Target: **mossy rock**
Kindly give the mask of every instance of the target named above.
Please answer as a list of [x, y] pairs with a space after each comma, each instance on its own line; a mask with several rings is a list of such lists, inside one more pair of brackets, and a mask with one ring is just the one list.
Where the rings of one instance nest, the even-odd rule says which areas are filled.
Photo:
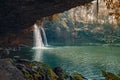
[[27, 80], [34, 80], [33, 76], [32, 75], [28, 73], [24, 73], [24, 75], [26, 79]]
[[120, 80], [120, 76], [109, 72], [107, 72], [103, 70], [102, 69], [102, 73], [105, 78], [105, 80]]
[[70, 79], [71, 80], [84, 80], [83, 76], [80, 74], [76, 72], [75, 72], [71, 74]]
[[58, 78], [58, 76], [54, 73], [52, 69], [49, 68], [47, 71], [47, 77], [51, 79], [48, 80], [57, 80]]
[[55, 67], [53, 71], [56, 73], [57, 77], [58, 75], [58, 80], [65, 80], [67, 77], [67, 75], [65, 71], [60, 67], [56, 67], [56, 69]]

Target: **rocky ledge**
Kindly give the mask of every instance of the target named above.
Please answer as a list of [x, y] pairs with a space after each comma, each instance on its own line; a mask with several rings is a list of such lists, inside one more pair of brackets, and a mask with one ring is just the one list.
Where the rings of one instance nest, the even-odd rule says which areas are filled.
[[92, 1], [94, 0], [0, 0], [0, 47], [7, 46], [14, 46], [14, 47], [19, 45], [22, 44], [26, 43], [30, 44], [31, 43], [31, 39], [30, 35], [33, 35], [30, 33], [31, 27], [37, 20], [38, 20], [44, 17], [48, 17], [53, 15], [54, 14], [61, 13], [70, 9], [77, 6], [83, 5]]
[[6, 33], [6, 35], [12, 32], [13, 33], [15, 33], [22, 30], [23, 29], [27, 28], [34, 24], [35, 21], [44, 17], [50, 16], [57, 13], [61, 13], [62, 12], [70, 9], [71, 8], [91, 2], [93, 0], [0, 0], [0, 35], [5, 35]]
[[51, 68], [46, 64], [40, 62], [34, 61], [30, 61], [25, 59], [21, 59], [18, 57], [13, 58], [15, 59], [0, 59], [0, 80], [83, 80], [84, 78], [83, 76], [77, 73], [72, 73], [72, 75], [68, 75], [61, 67], [57, 67], [53, 69]]
[[[76, 72], [70, 73], [69, 74], [64, 71], [61, 67], [57, 67], [53, 69], [49, 67], [51, 66], [48, 65], [40, 62], [34, 61], [30, 61], [25, 59], [21, 59], [17, 56], [16, 56], [12, 59], [0, 59], [0, 80], [88, 80], [88, 79], [84, 77], [80, 74]], [[108, 72], [101, 70], [103, 71], [101, 71], [103, 75], [105, 78], [105, 80], [120, 80], [120, 75], [118, 75], [120, 74], [116, 75], [112, 73]], [[95, 78], [94, 80], [96, 80]]]
[[1, 59], [0, 62], [0, 80], [25, 80], [24, 76], [20, 70], [19, 70], [14, 66], [13, 65], [11, 62], [11, 60], [7, 59]]

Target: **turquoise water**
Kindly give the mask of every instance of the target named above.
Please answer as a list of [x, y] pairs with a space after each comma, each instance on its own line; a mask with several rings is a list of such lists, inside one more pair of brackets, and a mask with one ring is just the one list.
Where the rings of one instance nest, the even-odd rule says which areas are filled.
[[103, 76], [102, 78], [101, 70], [104, 70], [115, 73], [120, 73], [120, 47], [112, 47], [106, 46], [108, 47], [96, 46], [63, 46], [61, 47], [54, 47], [46, 48], [41, 50], [39, 49], [35, 50], [31, 49], [24, 49], [19, 52], [18, 52], [14, 55], [18, 55], [24, 58], [26, 58], [32, 60], [40, 61], [44, 62], [48, 64], [53, 68], [57, 66], [60, 66], [69, 73], [75, 71], [80, 73], [87, 78], [92, 79], [98, 79], [102, 80]]

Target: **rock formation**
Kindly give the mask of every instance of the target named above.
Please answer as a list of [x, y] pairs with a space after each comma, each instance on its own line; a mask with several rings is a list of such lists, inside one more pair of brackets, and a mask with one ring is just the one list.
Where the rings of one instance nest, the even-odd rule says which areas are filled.
[[22, 30], [23, 29], [27, 28], [34, 24], [34, 23], [36, 20], [41, 18], [44, 17], [52, 15], [56, 13], [59, 13], [69, 9], [73, 7], [75, 7], [81, 5], [82, 5], [91, 1], [93, 0], [0, 0], [0, 36], [4, 35], [8, 33], [15, 33]]

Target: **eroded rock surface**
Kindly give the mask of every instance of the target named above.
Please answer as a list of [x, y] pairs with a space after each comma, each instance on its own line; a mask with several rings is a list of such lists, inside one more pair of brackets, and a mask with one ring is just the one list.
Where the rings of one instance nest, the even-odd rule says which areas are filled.
[[93, 1], [91, 0], [0, 0], [0, 35], [6, 34], [10, 32], [11, 34], [11, 32], [15, 33], [19, 31], [22, 31], [20, 30], [28, 27], [29, 27], [34, 24], [34, 22], [38, 19], [58, 13], [68, 10], [71, 8], [81, 5], [85, 4], [86, 3]]
[[13, 65], [12, 64], [9, 60], [10, 59], [1, 59], [0, 62], [0, 80], [25, 80], [25, 78], [23, 76], [22, 72], [19, 70]]

